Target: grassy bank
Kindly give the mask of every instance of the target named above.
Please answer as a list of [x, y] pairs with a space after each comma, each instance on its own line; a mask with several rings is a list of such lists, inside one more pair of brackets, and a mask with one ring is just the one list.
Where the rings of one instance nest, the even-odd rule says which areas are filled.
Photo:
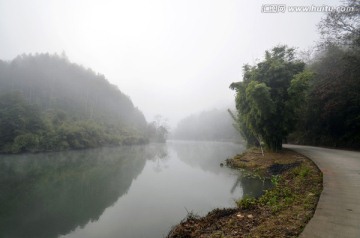
[[169, 232], [167, 238], [204, 237], [214, 238], [237, 237], [297, 237], [301, 232], [314, 213], [318, 199], [322, 190], [322, 174], [312, 161], [299, 154], [289, 150], [284, 150], [278, 153], [265, 152], [264, 157], [258, 149], [252, 149], [227, 161], [227, 164], [232, 167], [254, 172], [270, 178], [274, 186], [271, 190], [266, 191], [262, 196], [256, 199], [254, 198], [246, 197], [235, 202], [237, 206], [233, 208], [213, 210], [204, 217], [199, 217], [195, 215], [191, 214]]

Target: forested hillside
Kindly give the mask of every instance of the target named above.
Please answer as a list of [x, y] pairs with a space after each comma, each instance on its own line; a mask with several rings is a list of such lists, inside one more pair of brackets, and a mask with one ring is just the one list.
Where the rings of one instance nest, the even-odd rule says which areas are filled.
[[215, 110], [206, 111], [193, 115], [187, 117], [180, 121], [171, 136], [172, 139], [191, 140], [221, 141], [238, 141], [242, 140], [240, 135], [233, 126], [233, 122], [227, 110], [221, 110], [213, 109]]
[[72, 63], [64, 56], [44, 54], [22, 55], [9, 62], [0, 61], [0, 151], [8, 153], [47, 151], [88, 148], [106, 145], [113, 145], [143, 143], [147, 141], [147, 123], [141, 111], [134, 106], [129, 97], [124, 94], [115, 86], [110, 84], [103, 75], [97, 74], [93, 71]]

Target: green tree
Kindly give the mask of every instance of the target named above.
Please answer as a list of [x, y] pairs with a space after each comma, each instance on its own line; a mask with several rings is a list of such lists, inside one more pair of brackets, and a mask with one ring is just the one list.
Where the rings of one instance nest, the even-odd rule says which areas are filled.
[[277, 46], [270, 51], [266, 51], [265, 56], [265, 60], [254, 66], [244, 65], [244, 72], [243, 81], [230, 84], [230, 88], [236, 90], [236, 108], [238, 112], [237, 119], [243, 133], [243, 135], [250, 145], [257, 141], [258, 144], [264, 143], [268, 149], [274, 151], [282, 150], [282, 142], [294, 127], [296, 120], [296, 116], [295, 109], [299, 106], [300, 100], [293, 100], [306, 87], [300, 87], [301, 76], [296, 76], [304, 71], [305, 64], [301, 61], [296, 59], [294, 49], [286, 46]]

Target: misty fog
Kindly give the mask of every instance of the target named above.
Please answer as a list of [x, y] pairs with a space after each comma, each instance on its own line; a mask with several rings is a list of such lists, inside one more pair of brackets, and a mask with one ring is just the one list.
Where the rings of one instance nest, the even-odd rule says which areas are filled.
[[[332, 157], [320, 146], [329, 147], [360, 149], [360, 2], [356, 0], [150, 0], [0, 0], [0, 237], [15, 238], [98, 238], [219, 237], [298, 237], [313, 214], [320, 216], [315, 206], [338, 208], [327, 211], [344, 230], [360, 232], [352, 222], [357, 208], [336, 206], [348, 199], [359, 200], [350, 190], [360, 179], [353, 169], [355, 155], [337, 150]], [[333, 179], [339, 186], [324, 195], [336, 198], [330, 205], [321, 205], [322, 190], [326, 191], [328, 171], [338, 171]], [[312, 234], [334, 229], [322, 229], [323, 224], [333, 228], [334, 222], [320, 218], [315, 220], [321, 228], [311, 225]]]
[[[60, 55], [65, 52], [70, 61], [83, 66], [103, 75], [113, 84], [118, 86], [120, 90], [130, 97], [136, 107], [142, 111], [148, 121], [152, 121], [155, 115], [159, 114], [168, 119], [168, 123], [173, 129], [181, 119], [189, 115], [214, 108], [234, 108], [234, 93], [228, 89], [230, 83], [241, 80], [242, 66], [246, 63], [253, 63], [263, 56], [263, 52], [278, 44], [284, 43], [304, 50], [313, 45], [319, 36], [316, 31], [316, 25], [324, 13], [304, 13], [268, 14], [262, 13], [261, 6], [268, 2], [260, 1], [217, 1], [213, 0], [183, 1], [102, 1], [98, 0], [82, 1], [46, 1], [42, 0], [26, 1], [10, 1], [0, 0], [0, 33], [1, 37], [0, 60], [9, 61], [22, 54], [51, 53]], [[339, 5], [339, 1], [333, 0], [316, 1], [316, 5]], [[290, 1], [295, 5], [311, 5], [314, 1]], [[281, 1], [275, 0], [270, 3], [284, 3]]]
[[239, 132], [235, 129], [233, 120], [226, 109], [215, 109], [208, 111], [204, 111], [200, 113], [191, 115], [187, 117], [182, 119], [171, 133], [170, 135], [170, 139], [184, 140], [217, 141], [228, 141], [241, 142], [242, 140]]

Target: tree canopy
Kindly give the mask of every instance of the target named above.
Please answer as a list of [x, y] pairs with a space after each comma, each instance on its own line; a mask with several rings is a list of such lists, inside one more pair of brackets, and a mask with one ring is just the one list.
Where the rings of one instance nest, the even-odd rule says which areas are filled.
[[294, 111], [300, 102], [296, 96], [305, 89], [305, 85], [309, 75], [304, 72], [305, 63], [295, 58], [295, 50], [286, 46], [277, 46], [270, 51], [266, 51], [264, 60], [253, 66], [245, 65], [243, 69], [244, 71], [243, 81], [234, 83], [229, 86], [236, 91], [236, 108], [238, 112], [237, 118], [238, 124], [242, 132], [249, 144], [257, 143], [259, 144], [263, 143], [271, 150], [276, 151], [282, 149], [282, 142], [294, 127], [296, 114]]

